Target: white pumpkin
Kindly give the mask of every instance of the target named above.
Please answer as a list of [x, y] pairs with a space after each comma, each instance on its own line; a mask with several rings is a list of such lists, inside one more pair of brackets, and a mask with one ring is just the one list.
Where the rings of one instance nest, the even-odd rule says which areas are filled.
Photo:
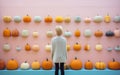
[[114, 30], [114, 36], [118, 38], [120, 38], [120, 29], [116, 28], [118, 29]]
[[81, 22], [81, 17], [80, 16], [76, 16], [75, 19], [76, 24], [77, 23]]
[[65, 23], [70, 23], [71, 22], [71, 18], [69, 16], [64, 18]]
[[93, 20], [95, 23], [99, 23], [102, 22], [103, 18], [102, 16], [98, 15], [94, 17]]
[[103, 48], [103, 46], [99, 43], [100, 44], [96, 44], [95, 48], [97, 51], [101, 51]]
[[93, 32], [89, 29], [85, 29], [84, 34], [85, 37], [91, 37], [92, 33]]
[[3, 16], [3, 21], [6, 23], [10, 23], [12, 21], [12, 17], [10, 16]]
[[19, 23], [21, 22], [21, 17], [19, 16], [14, 16], [14, 22]]
[[115, 48], [116, 51], [120, 51], [120, 45], [117, 45]]
[[9, 51], [11, 48], [9, 44], [7, 43], [6, 42], [3, 46], [3, 50], [5, 51]]
[[19, 51], [21, 50], [21, 47], [20, 46], [16, 46], [16, 50]]
[[115, 23], [120, 23], [120, 16], [115, 16], [113, 20]]
[[85, 23], [90, 23], [91, 22], [91, 18], [90, 17], [86, 17], [84, 20]]
[[20, 65], [20, 69], [25, 70], [29, 69], [30, 67], [29, 63], [26, 61], [24, 62]]
[[64, 36], [69, 38], [70, 36], [71, 38], [72, 34], [71, 32], [67, 30], [67, 31], [64, 32]]
[[22, 37], [28, 37], [29, 35], [29, 31], [24, 29], [23, 31], [22, 29], [22, 35], [21, 33]]
[[114, 49], [112, 47], [108, 47], [107, 49], [108, 51], [112, 51]]
[[53, 37], [53, 31], [49, 30], [46, 32], [46, 36], [50, 38]]
[[39, 36], [39, 32], [35, 31], [32, 33], [33, 37], [35, 37], [35, 38]]
[[45, 46], [45, 50], [48, 52], [52, 51], [51, 50], [51, 45], [49, 43]]
[[39, 23], [43, 20], [42, 19], [40, 16], [35, 16], [34, 18], [34, 22]]
[[35, 51], [39, 51], [40, 49], [39, 45], [36, 44], [32, 46], [32, 50]]

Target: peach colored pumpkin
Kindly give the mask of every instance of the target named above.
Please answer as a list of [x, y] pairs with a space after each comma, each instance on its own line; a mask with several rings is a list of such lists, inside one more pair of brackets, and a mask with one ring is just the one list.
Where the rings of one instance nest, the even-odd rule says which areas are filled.
[[118, 38], [120, 38], [120, 29], [118, 28], [117, 27], [114, 31], [114, 36]]

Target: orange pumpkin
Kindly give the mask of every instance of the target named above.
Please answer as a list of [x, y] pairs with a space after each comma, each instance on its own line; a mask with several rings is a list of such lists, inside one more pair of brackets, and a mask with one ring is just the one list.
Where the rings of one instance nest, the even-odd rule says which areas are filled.
[[120, 68], [120, 63], [116, 61], [115, 60], [113, 57], [113, 61], [108, 62], [108, 68], [114, 70], [119, 70]]
[[106, 64], [103, 62], [100, 61], [95, 63], [95, 68], [100, 70], [104, 70], [106, 68]]
[[44, 20], [46, 23], [51, 23], [53, 20], [52, 16], [49, 15], [45, 17]]
[[25, 50], [28, 51], [32, 50], [31, 49], [31, 46], [27, 43], [25, 46]]
[[103, 36], [103, 32], [100, 30], [98, 30], [93, 34], [97, 37], [102, 37]]
[[76, 30], [75, 30], [74, 34], [76, 37], [80, 37], [81, 33], [79, 29], [78, 29]]
[[31, 67], [33, 70], [37, 70], [40, 69], [40, 64], [36, 59], [33, 63], [32, 61]]
[[82, 63], [79, 59], [78, 60], [76, 56], [75, 59], [73, 59], [70, 63], [70, 68], [74, 70], [80, 70], [82, 67]]
[[27, 15], [23, 17], [23, 21], [27, 23], [31, 22], [31, 18], [27, 13]]
[[17, 29], [13, 29], [15, 30], [12, 30], [12, 36], [14, 37], [18, 37], [19, 35], [19, 31]]
[[84, 47], [85, 52], [86, 51], [90, 50], [90, 45], [88, 44], [87, 43]]
[[42, 67], [44, 70], [48, 70], [52, 69], [53, 63], [52, 65], [52, 61], [48, 60], [48, 58], [42, 62]]
[[81, 46], [77, 41], [75, 45], [74, 43], [73, 49], [76, 51], [77, 51], [81, 50]]
[[0, 60], [0, 70], [6, 69], [5, 68], [5, 63], [1, 58]]
[[93, 64], [89, 59], [87, 62], [86, 61], [84, 66], [85, 68], [86, 69], [90, 70], [93, 69]]
[[6, 67], [8, 70], [14, 70], [18, 69], [18, 63], [15, 59], [11, 59], [7, 62]]
[[11, 36], [11, 32], [10, 29], [7, 28], [3, 30], [3, 36], [6, 37], [10, 37]]

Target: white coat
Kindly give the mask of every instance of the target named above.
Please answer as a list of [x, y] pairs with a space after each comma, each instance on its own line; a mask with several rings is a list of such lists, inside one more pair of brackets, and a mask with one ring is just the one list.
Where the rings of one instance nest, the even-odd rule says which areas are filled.
[[60, 36], [55, 36], [57, 37], [52, 38], [51, 44], [52, 46], [51, 50], [53, 62], [56, 63], [61, 63], [62, 61], [62, 63], [66, 62], [67, 58], [67, 54], [66, 45], [66, 39], [64, 37]]

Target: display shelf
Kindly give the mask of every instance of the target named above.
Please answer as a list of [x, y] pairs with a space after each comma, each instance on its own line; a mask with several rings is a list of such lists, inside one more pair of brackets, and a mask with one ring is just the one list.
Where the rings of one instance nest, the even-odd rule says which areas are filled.
[[[120, 75], [120, 70], [111, 70], [107, 69], [103, 70], [95, 70], [97, 69], [89, 70], [84, 69], [78, 70], [74, 70], [68, 69], [70, 70], [65, 70], [65, 75]], [[20, 70], [22, 69], [14, 70], [8, 70], [4, 69], [6, 70], [0, 70], [0, 75], [54, 75], [54, 71], [56, 71], [54, 69], [50, 70], [41, 70], [43, 69], [37, 70], [31, 70], [33, 69], [25, 70]]]

